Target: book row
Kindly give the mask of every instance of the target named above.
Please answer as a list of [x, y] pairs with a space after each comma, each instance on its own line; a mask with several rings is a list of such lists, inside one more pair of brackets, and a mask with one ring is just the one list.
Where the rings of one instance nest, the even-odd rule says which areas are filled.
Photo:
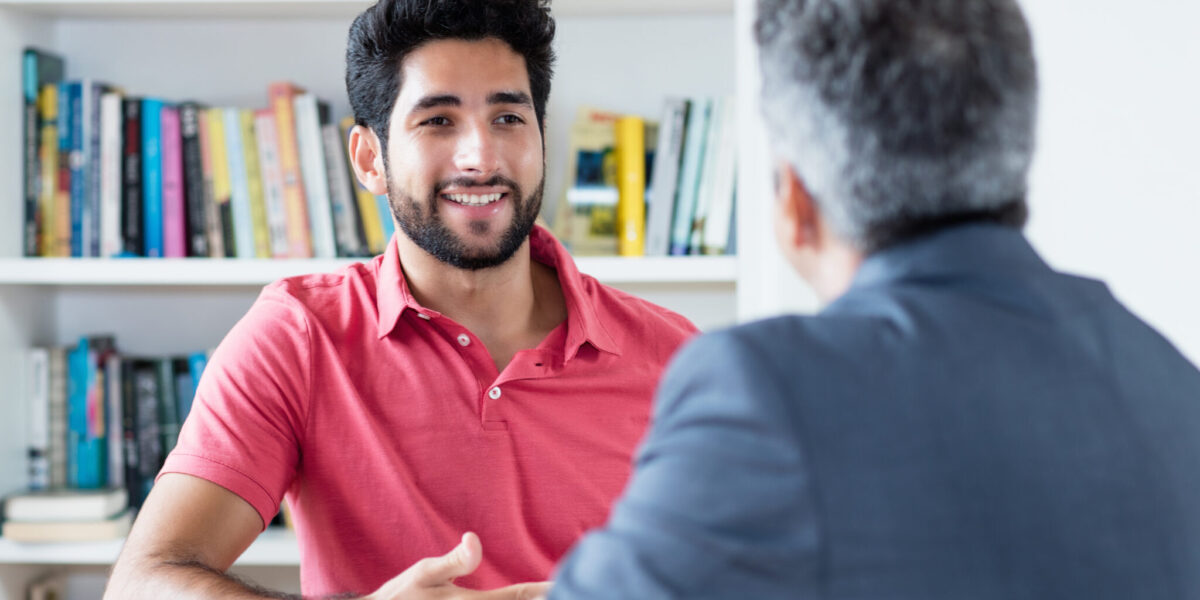
[[61, 57], [28, 48], [24, 55], [25, 201], [24, 254], [30, 256], [120, 257], [326, 258], [368, 256], [382, 252], [393, 226], [385, 196], [373, 196], [358, 184], [349, 165], [346, 143], [352, 117], [335, 122], [326, 103], [291, 82], [270, 83], [265, 108], [209, 107], [196, 103], [127, 96], [117, 87], [89, 79], [64, 81]]
[[139, 508], [170, 450], [175, 446], [181, 424], [189, 413], [200, 377], [208, 360], [206, 351], [176, 356], [132, 356], [119, 353], [112, 335], [94, 335], [82, 337], [74, 347], [38, 347], [28, 350], [26, 395], [29, 408], [28, 468], [30, 490], [92, 490], [115, 488], [124, 490], [130, 506]]
[[736, 247], [734, 212], [736, 181], [736, 117], [732, 98], [672, 97], [665, 99], [661, 119], [657, 123], [594, 108], [581, 107], [571, 128], [568, 161], [568, 187], [555, 215], [555, 233], [576, 255], [658, 256], [700, 254], [734, 254]]

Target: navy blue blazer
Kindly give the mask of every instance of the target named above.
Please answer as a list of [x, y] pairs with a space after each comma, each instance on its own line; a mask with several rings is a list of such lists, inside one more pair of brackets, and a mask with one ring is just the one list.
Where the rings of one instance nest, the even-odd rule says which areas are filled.
[[702, 336], [677, 355], [659, 389], [653, 424], [636, 460], [635, 474], [604, 528], [585, 536], [560, 566], [551, 598], [803, 598], [1179, 600], [1200, 598], [1200, 373], [1170, 343], [1118, 303], [1103, 284], [1050, 270], [1017, 230], [994, 225], [966, 225], [938, 232], [873, 255], [864, 262], [848, 292], [817, 315], [776, 318]]

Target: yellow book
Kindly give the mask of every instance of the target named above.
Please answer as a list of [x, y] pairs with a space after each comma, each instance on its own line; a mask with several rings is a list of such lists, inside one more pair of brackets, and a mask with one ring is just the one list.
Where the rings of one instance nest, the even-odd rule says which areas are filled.
[[645, 200], [645, 122], [639, 117], [626, 116], [618, 120], [615, 126], [615, 150], [617, 165], [617, 182], [618, 196], [617, 211], [618, 255], [623, 256], [644, 256]]
[[[383, 228], [375, 198], [369, 191], [362, 186], [351, 169], [359, 215], [362, 222], [368, 248], [371, 254], [380, 254], [384, 252], [387, 241], [384, 237]], [[355, 124], [354, 117], [346, 116], [340, 123], [343, 143], [348, 144], [349, 133]]]
[[[59, 233], [61, 227], [57, 211], [58, 207], [59, 170], [57, 120], [58, 88], [57, 84], [48, 84], [41, 87], [38, 98], [38, 108], [42, 124], [39, 143], [40, 165], [40, 191], [38, 200], [42, 216], [39, 247], [43, 256], [62, 256], [69, 255], [69, 240], [65, 245]], [[69, 214], [67, 226], [69, 232]]]
[[232, 186], [229, 170], [223, 108], [208, 108], [204, 112], [209, 134], [208, 138], [211, 157], [213, 200], [220, 227], [226, 257], [236, 257], [236, 252], [231, 203]]
[[239, 109], [238, 114], [243, 146], [243, 154], [246, 167], [248, 189], [255, 247], [254, 254], [256, 258], [271, 258], [270, 235], [267, 222], [266, 203], [254, 122], [254, 111], [247, 109]]
[[275, 82], [268, 85], [268, 94], [277, 125], [278, 154], [283, 181], [287, 234], [289, 242], [289, 256], [295, 258], [309, 258], [313, 256], [312, 239], [310, 228], [306, 192], [304, 187], [300, 164], [299, 151], [296, 139], [296, 128], [293, 101], [294, 96], [303, 93], [303, 89], [287, 82]]

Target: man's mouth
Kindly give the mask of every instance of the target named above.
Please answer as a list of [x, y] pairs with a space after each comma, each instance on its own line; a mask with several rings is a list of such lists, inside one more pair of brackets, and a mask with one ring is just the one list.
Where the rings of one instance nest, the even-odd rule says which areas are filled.
[[484, 206], [497, 201], [504, 197], [507, 193], [472, 194], [454, 193], [449, 194], [441, 194], [442, 198], [466, 206]]

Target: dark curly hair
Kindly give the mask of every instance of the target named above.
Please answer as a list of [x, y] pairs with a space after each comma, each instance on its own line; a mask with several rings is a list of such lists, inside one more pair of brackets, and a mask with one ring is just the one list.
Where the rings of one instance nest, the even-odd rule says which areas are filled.
[[549, 12], [549, 0], [381, 0], [356, 17], [349, 30], [346, 57], [346, 87], [356, 124], [368, 127], [376, 133], [386, 159], [387, 138], [390, 116], [401, 87], [400, 66], [406, 56], [426, 42], [447, 39], [478, 40], [493, 37], [504, 42], [524, 58], [537, 121], [542, 129], [551, 83], [554, 55], [552, 44], [555, 32], [555, 23]]

